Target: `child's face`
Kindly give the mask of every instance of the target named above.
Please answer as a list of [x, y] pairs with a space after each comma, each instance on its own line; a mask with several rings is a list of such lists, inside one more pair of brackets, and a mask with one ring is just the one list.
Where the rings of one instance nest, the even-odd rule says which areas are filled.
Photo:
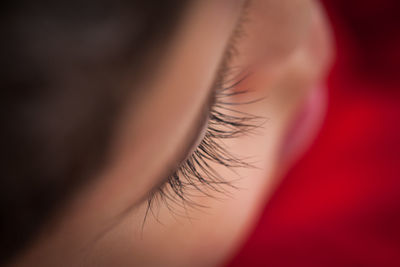
[[[323, 113], [323, 93], [317, 90], [330, 58], [329, 33], [324, 20], [324, 16], [316, 2], [309, 0], [252, 0], [244, 9], [242, 0], [194, 0], [168, 43], [160, 44], [163, 56], [155, 60], [153, 71], [144, 83], [128, 85], [146, 87], [140, 103], [129, 105], [119, 123], [109, 164], [93, 184], [80, 192], [52, 229], [38, 241], [21, 258], [21, 263], [55, 266], [210, 266], [221, 263], [229, 256], [249, 230], [257, 213], [284, 169], [311, 138]], [[240, 78], [247, 77], [231, 89], [231, 93], [248, 89], [250, 93], [225, 96], [222, 102], [246, 102], [260, 97], [265, 99], [249, 104], [228, 106], [233, 109], [262, 117], [263, 125], [250, 133], [227, 139], [213, 139], [218, 144], [225, 144], [230, 152], [251, 163], [258, 168], [226, 168], [205, 158], [223, 181], [231, 181], [236, 188], [221, 186], [228, 192], [221, 194], [206, 186], [201, 193], [190, 187], [186, 192], [189, 202], [184, 202], [173, 192], [165, 202], [158, 202], [160, 195], [156, 188], [190, 156], [214, 122], [207, 122], [215, 81], [228, 47], [233, 45], [237, 51], [226, 63], [233, 81], [225, 81], [225, 86], [235, 84]], [[299, 113], [306, 114], [311, 109], [313, 116], [304, 116], [294, 134], [290, 132]], [[151, 210], [147, 209], [150, 191], [156, 194]], [[225, 115], [244, 116], [234, 111], [224, 109]], [[237, 26], [243, 32], [232, 39]], [[207, 178], [206, 171], [202, 169], [199, 173]]]

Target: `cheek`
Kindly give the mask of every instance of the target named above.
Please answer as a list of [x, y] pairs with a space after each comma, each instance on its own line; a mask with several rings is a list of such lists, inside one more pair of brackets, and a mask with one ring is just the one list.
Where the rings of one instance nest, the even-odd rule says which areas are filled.
[[280, 61], [291, 53], [299, 44], [303, 40], [311, 21], [311, 1], [307, 0], [252, 0], [249, 5], [247, 11], [246, 21], [243, 27], [244, 37], [240, 42], [239, 49], [241, 60], [246, 62], [247, 65], [256, 61], [268, 62], [268, 64], [273, 64]]
[[256, 86], [258, 90], [263, 90], [270, 94], [275, 94], [277, 105], [290, 105], [300, 101], [305, 94], [320, 81], [329, 65], [331, 57], [331, 42], [329, 26], [326, 21], [324, 12], [317, 2], [305, 0], [253, 0], [248, 9], [248, 21], [244, 25], [244, 35], [238, 46], [239, 56], [236, 60], [235, 64], [255, 74], [250, 83], [243, 86], [250, 87]]

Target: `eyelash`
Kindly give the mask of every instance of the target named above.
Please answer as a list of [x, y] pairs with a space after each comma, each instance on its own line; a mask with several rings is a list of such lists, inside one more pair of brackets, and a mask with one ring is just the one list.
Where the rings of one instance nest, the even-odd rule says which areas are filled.
[[[201, 142], [186, 160], [181, 163], [176, 170], [169, 175], [165, 182], [150, 193], [147, 199], [147, 207], [143, 223], [145, 222], [150, 211], [155, 216], [153, 209], [156, 203], [162, 203], [166, 205], [171, 212], [176, 213], [168, 203], [174, 203], [185, 208], [185, 210], [187, 206], [196, 207], [201, 205], [191, 200], [191, 189], [208, 197], [215, 197], [208, 192], [210, 191], [220, 193], [227, 194], [226, 186], [231, 188], [235, 188], [231, 181], [224, 180], [215, 169], [210, 165], [214, 164], [221, 165], [225, 168], [235, 173], [234, 168], [253, 167], [248, 161], [244, 160], [233, 154], [224, 145], [222, 140], [236, 138], [243, 135], [255, 133], [255, 130], [263, 124], [263, 118], [237, 110], [234, 106], [250, 104], [262, 100], [261, 98], [246, 102], [229, 102], [229, 98], [244, 94], [250, 92], [247, 90], [235, 90], [251, 74], [248, 74], [238, 80], [235, 74], [239, 68], [227, 68], [232, 59], [238, 55], [236, 44], [240, 38], [244, 36], [243, 26], [247, 20], [247, 12], [245, 10], [233, 34], [228, 48], [225, 55], [225, 63], [222, 67], [222, 71], [219, 76], [219, 81], [216, 85], [213, 104], [209, 113], [208, 124], [205, 135]], [[227, 85], [231, 82], [237, 80], [233, 84]]]
[[[231, 153], [221, 140], [237, 138], [237, 137], [248, 134], [254, 134], [256, 129], [262, 125], [263, 118], [243, 112], [233, 108], [238, 105], [244, 105], [256, 102], [262, 99], [245, 102], [230, 102], [225, 100], [231, 97], [248, 93], [248, 90], [236, 91], [233, 90], [248, 77], [247, 76], [230, 86], [222, 87], [216, 90], [214, 103], [209, 114], [207, 130], [201, 142], [188, 158], [181, 163], [178, 167], [166, 180], [166, 182], [151, 192], [147, 200], [147, 208], [144, 221], [150, 211], [154, 215], [153, 207], [158, 203], [162, 203], [166, 205], [171, 212], [176, 212], [170, 206], [171, 202], [179, 205], [185, 208], [189, 206], [201, 206], [189, 198], [194, 196], [191, 192], [199, 192], [203, 195], [209, 197], [215, 197], [209, 193], [210, 191], [220, 193], [227, 194], [226, 186], [232, 188], [236, 188], [230, 181], [224, 180], [215, 169], [212, 165], [214, 164], [221, 165], [225, 168], [235, 173], [234, 169], [244, 167], [253, 167], [250, 163]], [[224, 73], [228, 73], [227, 69]]]

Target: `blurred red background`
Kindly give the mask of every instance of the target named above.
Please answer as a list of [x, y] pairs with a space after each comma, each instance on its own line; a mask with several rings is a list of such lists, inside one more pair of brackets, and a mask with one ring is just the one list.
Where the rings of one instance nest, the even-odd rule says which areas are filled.
[[337, 49], [337, 57], [333, 68], [327, 80], [330, 98], [327, 117], [320, 133], [312, 147], [298, 163], [291, 169], [266, 206], [256, 227], [245, 243], [228, 265], [235, 266], [400, 266], [400, 0], [323, 0], [333, 26]]

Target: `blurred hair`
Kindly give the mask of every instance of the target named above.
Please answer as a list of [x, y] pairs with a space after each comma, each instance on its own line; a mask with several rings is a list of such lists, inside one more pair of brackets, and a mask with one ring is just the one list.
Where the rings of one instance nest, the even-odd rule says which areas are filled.
[[[115, 124], [128, 96], [135, 96], [139, 90], [134, 86], [148, 67], [149, 55], [162, 48], [170, 35], [187, 1], [181, 0], [158, 1], [152, 0], [88, 0], [16, 1], [2, 1], [0, 11], [0, 33], [2, 37], [0, 53], [1, 134], [0, 143], [1, 148], [0, 211], [0, 264], [9, 259], [28, 245], [40, 232], [45, 224], [50, 221], [79, 187], [88, 182], [107, 160], [107, 152]], [[128, 77], [134, 84], [128, 89], [121, 85]]]

